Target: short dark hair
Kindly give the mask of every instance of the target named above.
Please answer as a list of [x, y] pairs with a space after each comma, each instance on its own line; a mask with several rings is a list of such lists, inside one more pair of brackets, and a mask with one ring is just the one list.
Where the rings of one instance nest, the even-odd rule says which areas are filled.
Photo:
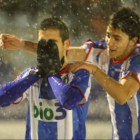
[[140, 40], [140, 18], [138, 14], [132, 9], [128, 7], [124, 7], [122, 8], [117, 12], [113, 14], [110, 18], [109, 24], [115, 29], [121, 29], [121, 31], [125, 32], [129, 37], [129, 39], [132, 39], [134, 37], [138, 37], [138, 40]]
[[69, 31], [67, 25], [59, 18], [53, 17], [51, 18], [46, 18], [42, 21], [41, 22], [38, 27], [38, 30], [44, 30], [44, 31], [48, 29], [58, 29], [60, 31], [60, 35], [62, 39], [63, 43], [66, 39], [69, 39]]

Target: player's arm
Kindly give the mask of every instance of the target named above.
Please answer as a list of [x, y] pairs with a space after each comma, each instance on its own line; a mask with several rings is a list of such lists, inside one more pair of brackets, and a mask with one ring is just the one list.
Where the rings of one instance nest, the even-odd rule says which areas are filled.
[[4, 85], [0, 88], [0, 106], [5, 107], [3, 106], [7, 106], [11, 104], [19, 98], [20, 98], [25, 91], [33, 84], [39, 80], [39, 76], [35, 73], [37, 72], [33, 72], [23, 78], [16, 79], [15, 81], [9, 82]]
[[30, 52], [36, 54], [37, 48], [37, 44], [38, 46], [37, 42], [34, 42], [30, 41], [21, 39], [11, 34], [1, 34], [0, 37], [0, 46], [1, 46], [5, 49], [9, 49], [14, 50], [19, 49], [24, 50], [28, 52]]
[[110, 77], [106, 74], [99, 68], [96, 65], [87, 63], [78, 62], [71, 67], [73, 67], [72, 70], [74, 72], [80, 69], [85, 69], [89, 71], [96, 79], [99, 83], [105, 90], [111, 96], [120, 104], [122, 105], [128, 101], [138, 90], [139, 88], [139, 84], [138, 79], [136, 75], [133, 71], [129, 71], [129, 73], [122, 79], [119, 82]]
[[99, 69], [98, 69], [96, 73], [95, 72], [94, 76], [103, 88], [107, 91], [109, 95], [113, 97], [118, 103], [122, 105], [126, 103], [126, 102], [135, 95], [138, 90], [140, 85], [138, 84], [140, 84], [135, 76], [135, 74], [131, 73], [127, 75], [128, 76], [122, 79], [118, 82], [112, 78], [107, 75]]
[[68, 51], [68, 55], [67, 56], [68, 60], [75, 61], [84, 61], [86, 57], [86, 53], [83, 47], [79, 46], [70, 46], [69, 50]]
[[37, 50], [37, 46], [38, 44], [39, 43], [26, 40], [21, 40], [21, 41], [23, 45], [20, 49], [21, 49], [28, 52], [35, 54], [36, 54]]
[[[0, 46], [1, 46], [5, 49], [10, 49], [14, 50], [19, 49], [29, 52], [36, 54], [37, 52], [37, 47], [38, 43], [36, 42], [34, 42], [22, 39], [19, 38], [14, 35], [10, 34], [1, 34], [0, 37]], [[71, 46], [68, 51], [68, 59], [71, 60], [77, 60], [81, 61], [85, 60], [86, 53], [85, 52], [83, 48], [78, 46]]]
[[87, 94], [89, 95], [90, 90], [86, 90], [90, 88], [88, 85], [89, 81], [89, 72], [88, 72], [85, 70], [80, 70], [75, 73], [75, 78], [71, 81], [70, 85], [65, 83], [59, 78], [56, 76], [50, 76], [48, 79], [54, 94], [64, 108], [68, 109], [72, 109], [76, 106], [79, 105], [83, 105], [87, 100], [85, 96], [85, 94]]

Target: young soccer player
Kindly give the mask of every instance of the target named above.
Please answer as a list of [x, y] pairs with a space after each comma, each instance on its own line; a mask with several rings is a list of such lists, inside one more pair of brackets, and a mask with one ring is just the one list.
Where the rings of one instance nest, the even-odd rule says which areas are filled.
[[88, 109], [89, 98], [90, 90], [90, 76], [88, 71], [84, 70], [79, 70], [75, 73], [68, 73], [68, 69], [70, 65], [68, 63], [66, 53], [69, 47], [70, 43], [68, 28], [60, 19], [56, 18], [49, 18], [43, 20], [40, 24], [38, 32], [38, 37], [39, 41], [37, 49], [37, 67], [31, 67], [26, 69], [13, 81], [7, 83], [0, 88], [0, 106], [4, 107], [12, 104], [16, 104], [20, 103], [23, 99], [27, 98], [29, 102], [29, 107], [27, 116], [26, 129], [26, 134], [25, 139], [54, 139], [52, 140], [61, 139], [82, 139], [86, 139], [86, 132], [85, 123], [87, 115]]
[[86, 63], [78, 62], [72, 66], [72, 71], [75, 72], [79, 69], [86, 69], [96, 78], [99, 83], [105, 90], [108, 94], [107, 98], [108, 100], [111, 115], [111, 119], [113, 128], [112, 139], [129, 140], [136, 139], [136, 140], [140, 139], [140, 122], [139, 124], [140, 118], [140, 77], [140, 47], [139, 43], [140, 35], [140, 19], [139, 15], [135, 13], [132, 9], [128, 8], [123, 8], [117, 12], [118, 13], [113, 14], [108, 25], [106, 33], [105, 41], [100, 41], [96, 42], [88, 41], [83, 45], [83, 47], [87, 53], [87, 58], [85, 59], [93, 63], [92, 64]]

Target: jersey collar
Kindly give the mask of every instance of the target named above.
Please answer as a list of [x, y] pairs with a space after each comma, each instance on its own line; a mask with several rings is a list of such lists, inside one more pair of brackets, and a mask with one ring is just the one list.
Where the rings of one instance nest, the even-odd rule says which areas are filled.
[[119, 64], [123, 62], [129, 58], [130, 56], [129, 54], [128, 56], [119, 60], [115, 60], [114, 58], [111, 59], [114, 65], [115, 64]]
[[59, 72], [60, 76], [61, 75], [65, 73], [68, 73], [69, 69], [72, 64], [69, 64], [60, 71]]

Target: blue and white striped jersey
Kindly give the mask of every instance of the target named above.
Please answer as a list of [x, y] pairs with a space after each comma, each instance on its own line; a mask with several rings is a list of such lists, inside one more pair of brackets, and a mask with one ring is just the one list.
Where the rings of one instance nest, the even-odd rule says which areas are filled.
[[[75, 140], [79, 139], [83, 140], [86, 139], [86, 131], [85, 124], [88, 111], [89, 100], [90, 88], [91, 81], [90, 80], [90, 74], [85, 70], [80, 70], [75, 73], [67, 73], [67, 67], [60, 72], [62, 73], [61, 74], [57, 76], [65, 83], [65, 87], [68, 85], [79, 91], [79, 89], [82, 96], [82, 100], [73, 109], [69, 110], [64, 108], [56, 98], [50, 85], [48, 78], [42, 79], [40, 79], [27, 89], [22, 95], [22, 97], [18, 98], [14, 103], [14, 104], [18, 103], [24, 99], [27, 98], [29, 102], [29, 107], [27, 115], [26, 130], [26, 134], [25, 139], [50, 139], [54, 140], [61, 139], [65, 140], [68, 139], [75, 139]], [[25, 70], [21, 73], [21, 75], [15, 80], [17, 81], [27, 76], [33, 68], [29, 68]], [[21, 85], [21, 89], [24, 86], [19, 84], [19, 88]], [[58, 91], [54, 91], [59, 93], [59, 88]], [[73, 103], [71, 100], [71, 104]], [[76, 91], [75, 94], [77, 94]]]
[[[134, 52], [128, 57], [124, 59], [119, 61], [115, 61], [114, 59], [111, 59], [107, 56], [106, 47], [105, 41], [99, 41], [93, 42], [89, 39], [83, 46], [87, 54], [86, 60], [97, 65], [108, 75], [117, 81], [118, 81], [122, 78], [125, 78], [129, 73], [133, 73], [136, 77], [139, 83], [140, 79], [140, 48], [138, 43], [136, 46], [136, 48]], [[112, 139], [125, 139], [129, 140], [136, 139], [140, 139], [140, 90], [138, 90], [136, 94], [126, 103], [123, 105], [119, 105], [113, 98], [108, 95], [107, 96], [110, 111], [111, 115], [111, 119], [113, 128]]]

